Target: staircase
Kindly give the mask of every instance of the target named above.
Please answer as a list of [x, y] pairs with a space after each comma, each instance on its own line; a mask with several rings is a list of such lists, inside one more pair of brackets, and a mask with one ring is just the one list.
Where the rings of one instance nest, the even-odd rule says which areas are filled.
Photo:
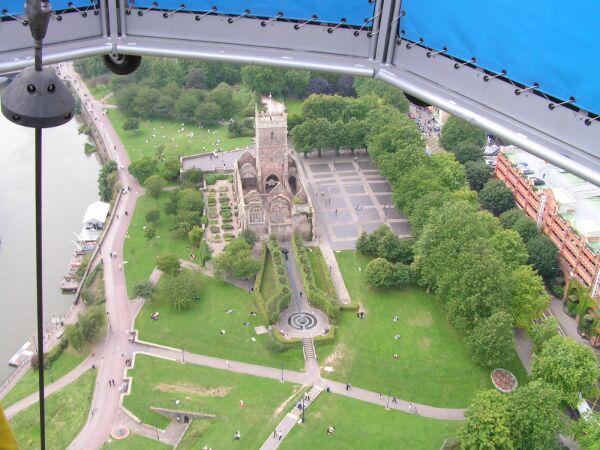
[[319, 386], [313, 386], [311, 390], [308, 393], [308, 400], [304, 400], [304, 405], [305, 409], [309, 406], [310, 406], [323, 390], [324, 389]]
[[316, 351], [313, 342], [312, 337], [303, 337], [302, 340], [303, 347], [304, 357], [305, 360], [312, 359], [316, 359]]
[[427, 147], [429, 147], [429, 148], [432, 153], [436, 153], [443, 152], [443, 148], [439, 145], [439, 140], [438, 136], [434, 133], [431, 133], [429, 137], [427, 138], [426, 143]]

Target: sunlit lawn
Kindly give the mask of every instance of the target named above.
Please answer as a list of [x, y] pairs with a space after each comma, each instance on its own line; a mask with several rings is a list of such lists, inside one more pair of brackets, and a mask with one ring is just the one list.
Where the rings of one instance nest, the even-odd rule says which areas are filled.
[[[213, 420], [195, 420], [179, 448], [199, 449], [206, 445], [214, 449], [242, 448], [247, 449], [258, 449], [269, 436], [281, 419], [294, 405], [294, 398], [301, 386], [269, 379], [245, 375], [188, 364], [183, 365], [179, 363], [143, 355], [137, 355], [134, 368], [127, 373], [133, 377], [132, 394], [125, 397], [124, 405], [145, 423], [164, 429], [168, 423], [167, 417], [151, 412], [151, 406], [195, 412], [213, 414], [217, 417]], [[235, 441], [233, 435], [239, 429], [242, 437], [240, 441]], [[240, 400], [244, 400], [245, 408], [240, 408]], [[175, 405], [175, 400], [179, 400], [179, 404]]]
[[139, 435], [130, 434], [128, 437], [122, 440], [118, 440], [112, 439], [104, 444], [101, 450], [165, 450], [173, 448], [170, 445]]
[[[334, 372], [324, 376], [377, 392], [389, 393], [405, 400], [441, 407], [466, 407], [479, 389], [491, 388], [490, 370], [479, 367], [473, 362], [464, 345], [462, 335], [446, 321], [442, 306], [421, 288], [413, 287], [385, 290], [370, 289], [364, 279], [364, 269], [369, 260], [353, 251], [335, 253], [352, 301], [360, 301], [366, 313], [365, 319], [360, 321], [353, 312], [344, 313], [339, 323], [336, 344], [321, 347], [317, 350], [321, 366], [333, 366]], [[506, 367], [517, 376], [522, 385], [526, 382], [526, 374], [515, 352], [512, 363]], [[399, 320], [394, 323], [393, 316], [398, 316]], [[396, 352], [399, 359], [392, 358]], [[398, 333], [400, 340], [394, 339]]]
[[[100, 100], [107, 96], [111, 92], [106, 84], [97, 84], [94, 86], [89, 88], [91, 93], [95, 99]], [[109, 99], [106, 103], [110, 103]], [[89, 82], [88, 85], [89, 86]]]
[[[386, 411], [383, 407], [342, 396], [322, 393], [306, 412], [304, 424], [297, 424], [279, 447], [283, 450], [326, 449], [390, 449], [439, 450], [445, 438], [454, 435], [460, 422], [436, 420], [392, 410]], [[334, 434], [327, 434], [326, 430], [332, 425], [336, 428]]]
[[156, 264], [156, 256], [160, 253], [173, 253], [186, 260], [190, 256], [189, 241], [173, 238], [170, 229], [174, 221], [174, 216], [167, 215], [164, 211], [164, 205], [168, 200], [168, 193], [161, 193], [158, 203], [158, 207], [160, 211], [160, 221], [155, 225], [156, 235], [161, 238], [148, 241], [145, 236], [143, 227], [147, 225], [145, 216], [148, 211], [157, 207], [157, 201], [148, 195], [141, 196], [137, 202], [135, 210], [128, 232], [129, 237], [125, 239], [124, 250], [124, 261], [128, 261], [124, 266], [125, 274], [129, 296], [133, 297], [133, 287], [140, 281], [147, 280]]
[[[256, 312], [253, 296], [249, 292], [211, 277], [198, 273], [201, 284], [200, 298], [199, 302], [186, 311], [177, 312], [169, 305], [155, 299], [146, 303], [136, 320], [136, 327], [140, 333], [140, 339], [178, 348], [182, 348], [189, 352], [280, 368], [282, 361], [286, 369], [301, 370], [304, 366], [302, 350], [298, 348], [275, 354], [268, 351], [265, 344], [268, 334], [256, 335], [254, 327], [261, 325], [260, 315], [252, 316], [251, 311]], [[160, 320], [152, 321], [149, 316], [154, 312], [160, 312]], [[220, 334], [220, 330], [225, 330], [225, 335]], [[233, 313], [225, 313], [231, 308]], [[249, 322], [248, 326], [243, 324]]]
[[[65, 449], [81, 430], [87, 419], [90, 406], [90, 400], [95, 384], [96, 370], [89, 370], [79, 378], [59, 391], [48, 397], [46, 401], [46, 444], [48, 449]], [[16, 436], [21, 449], [40, 449], [39, 426], [39, 405], [35, 403], [11, 419], [10, 423]]]
[[261, 284], [261, 293], [264, 299], [266, 300], [270, 298], [275, 294], [276, 290], [275, 274], [275, 270], [270, 252], [268, 252], [267, 255], [264, 269], [262, 274], [263, 278]]
[[[52, 365], [50, 369], [46, 369], [45, 374], [45, 385], [49, 385], [60, 378], [65, 375], [79, 365], [87, 356], [87, 352], [82, 352], [81, 354], [75, 353], [69, 348], [61, 354], [61, 355]], [[5, 397], [0, 402], [5, 409], [11, 405], [33, 393], [38, 391], [38, 371], [31, 368]]]
[[316, 287], [335, 296], [335, 289], [330, 278], [328, 276], [328, 268], [320, 249], [317, 247], [311, 247], [307, 253], [310, 265], [315, 281]]
[[[127, 117], [117, 110], [109, 108], [108, 115], [127, 151], [130, 159], [133, 162], [145, 156], [155, 158], [157, 154], [157, 148], [159, 144], [164, 144], [164, 152], [166, 160], [181, 156], [210, 152], [221, 147], [224, 151], [244, 148], [252, 143], [252, 137], [229, 138], [226, 124], [215, 127], [199, 128], [197, 124], [184, 124], [185, 131], [181, 133], [177, 131], [182, 128], [180, 121], [158, 119], [140, 120], [138, 131], [123, 131], [123, 124]], [[221, 140], [220, 145], [216, 144], [217, 139]], [[189, 137], [189, 133], [194, 133], [194, 137]], [[152, 138], [153, 133], [157, 138]]]
[[290, 114], [300, 114], [303, 101], [302, 99], [285, 99], [284, 102], [287, 112], [288, 116]]

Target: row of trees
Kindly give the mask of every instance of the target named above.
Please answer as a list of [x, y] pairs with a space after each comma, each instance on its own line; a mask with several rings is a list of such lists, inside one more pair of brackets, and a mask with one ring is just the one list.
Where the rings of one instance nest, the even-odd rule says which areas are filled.
[[[345, 149], [371, 148], [371, 143], [366, 136], [372, 136], [375, 140], [378, 133], [370, 129], [376, 123], [380, 123], [383, 115], [402, 116], [408, 109], [408, 105], [404, 97], [398, 98], [392, 94], [384, 95], [388, 88], [375, 80], [356, 80], [357, 86], [361, 86], [358, 98], [344, 97], [337, 95], [312, 95], [303, 103], [300, 117], [290, 116], [288, 124], [291, 129], [291, 135], [295, 148], [306, 155], [317, 150], [320, 156], [323, 150], [332, 149], [336, 150]], [[414, 134], [409, 137], [420, 142], [421, 137], [418, 131], [412, 127]], [[395, 131], [390, 128], [388, 137], [395, 136]], [[378, 95], [379, 90], [383, 90], [383, 98]]]

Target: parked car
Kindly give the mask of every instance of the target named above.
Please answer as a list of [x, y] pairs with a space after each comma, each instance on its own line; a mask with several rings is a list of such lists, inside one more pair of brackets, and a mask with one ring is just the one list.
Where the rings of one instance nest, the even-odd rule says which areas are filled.
[[542, 179], [535, 177], [530, 177], [530, 179], [533, 183], [534, 186], [540, 186], [545, 185], [545, 181]]

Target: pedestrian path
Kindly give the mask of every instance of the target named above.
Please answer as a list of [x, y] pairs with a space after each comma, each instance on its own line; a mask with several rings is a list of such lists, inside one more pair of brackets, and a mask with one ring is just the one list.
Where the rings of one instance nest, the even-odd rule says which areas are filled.
[[308, 408], [315, 400], [319, 396], [323, 389], [318, 386], [313, 386], [311, 390], [304, 396], [304, 400], [299, 401], [292, 411], [287, 414], [276, 428], [273, 433], [269, 436], [259, 450], [273, 450], [278, 448], [294, 426], [298, 423], [302, 423], [302, 412], [307, 410]]

